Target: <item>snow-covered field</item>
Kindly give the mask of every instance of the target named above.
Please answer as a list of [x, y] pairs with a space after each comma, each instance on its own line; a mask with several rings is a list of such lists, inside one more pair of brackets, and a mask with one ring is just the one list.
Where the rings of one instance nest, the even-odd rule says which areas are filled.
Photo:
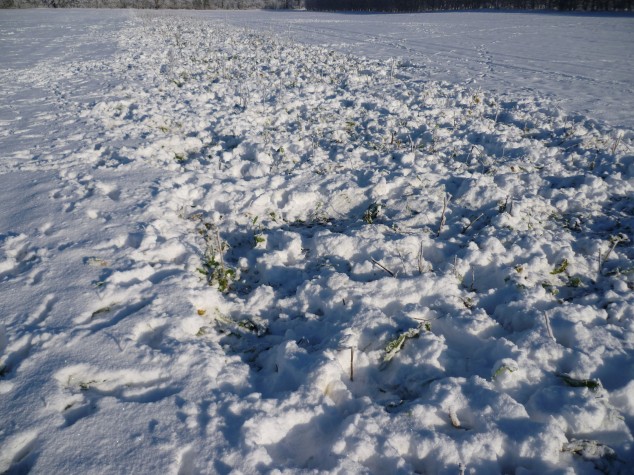
[[[509, 67], [508, 81], [491, 88], [456, 76], [445, 82], [431, 72], [458, 67], [454, 56], [391, 58], [390, 44], [409, 45], [408, 29], [397, 43], [376, 41], [376, 55], [364, 58], [295, 40], [310, 24], [364, 21], [378, 16], [291, 14], [313, 20], [293, 31], [288, 14], [211, 12], [51, 11], [0, 11], [0, 473], [537, 473], [632, 473], [634, 418], [634, 133], [631, 128], [632, 52], [619, 43], [621, 64], [605, 62], [612, 78], [588, 71], [576, 90], [616, 106], [594, 117], [562, 102], [571, 91], [513, 87], [524, 82], [523, 70]], [[631, 40], [634, 18], [544, 16], [552, 33], [555, 24], [586, 23], [565, 53], [551, 44], [551, 57], [583, 58], [585, 41], [610, 52], [598, 25]], [[479, 31], [489, 39], [505, 33], [481, 27], [471, 14], [434, 14], [435, 21]], [[438, 51], [453, 47], [452, 37], [438, 37]], [[516, 15], [504, 17], [529, 22], [533, 15]], [[346, 46], [334, 33], [328, 42]], [[606, 89], [593, 89], [602, 77]]]
[[539, 94], [547, 94], [562, 109], [587, 115], [609, 122], [614, 126], [634, 127], [634, 17], [600, 14], [505, 13], [489, 12], [412, 14], [394, 14], [390, 15], [360, 14], [352, 15], [294, 12], [283, 13], [261, 12], [226, 12], [223, 17], [227, 22], [260, 30], [269, 30], [295, 41], [328, 46], [339, 51], [380, 59], [403, 58], [422, 66], [416, 75], [423, 79], [447, 80], [498, 92], [512, 91], [515, 96], [526, 98]]

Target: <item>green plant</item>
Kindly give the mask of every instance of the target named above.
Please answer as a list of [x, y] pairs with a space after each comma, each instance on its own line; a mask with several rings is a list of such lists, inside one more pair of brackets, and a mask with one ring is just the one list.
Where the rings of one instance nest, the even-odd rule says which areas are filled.
[[264, 229], [262, 225], [258, 223], [258, 216], [251, 218], [250, 215], [247, 215], [250, 219], [251, 222], [250, 225], [253, 238], [254, 247], [257, 247], [258, 245], [266, 242], [266, 236], [264, 233]]
[[320, 224], [324, 224], [329, 223], [332, 219], [328, 214], [324, 202], [320, 200], [317, 203], [314, 209], [310, 211], [308, 217], [309, 221], [315, 223]]
[[565, 382], [568, 386], [575, 387], [583, 387], [588, 388], [592, 390], [596, 390], [602, 387], [599, 380], [591, 379], [580, 379], [574, 378], [566, 374], [560, 373], [556, 375]]
[[382, 206], [377, 203], [372, 203], [364, 213], [363, 216], [363, 221], [368, 224], [372, 224], [378, 217], [380, 213]]
[[582, 281], [580, 277], [574, 276], [576, 277], [571, 277], [568, 281], [567, 286], [569, 287], [578, 288], [582, 286]]
[[224, 260], [224, 253], [228, 246], [220, 237], [219, 232], [217, 227], [211, 223], [204, 223], [200, 233], [205, 238], [205, 249], [202, 261], [202, 266], [197, 269], [201, 274], [205, 276], [209, 285], [216, 285], [221, 292], [227, 292], [230, 288], [237, 275], [235, 269], [226, 266]]
[[552, 295], [555, 296], [559, 293], [559, 289], [554, 285], [548, 281], [544, 281], [541, 285], [547, 291]]
[[418, 338], [423, 328], [426, 331], [431, 331], [431, 324], [426, 321], [420, 323], [417, 327], [408, 330], [400, 334], [386, 345], [385, 350], [385, 354], [383, 360], [383, 364], [389, 363], [402, 348], [408, 339]]
[[508, 373], [512, 373], [518, 370], [518, 368], [517, 367], [512, 365], [503, 364], [492, 374], [492, 379], [496, 379], [497, 378], [506, 372]]
[[559, 265], [555, 267], [551, 273], [553, 275], [555, 275], [560, 274], [565, 272], [569, 264], [568, 260], [564, 258]]

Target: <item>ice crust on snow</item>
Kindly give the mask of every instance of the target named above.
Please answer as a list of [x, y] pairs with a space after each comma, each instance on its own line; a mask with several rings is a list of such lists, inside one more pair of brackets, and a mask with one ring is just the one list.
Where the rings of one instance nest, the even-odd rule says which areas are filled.
[[[97, 11], [45, 12], [1, 12], [0, 39], [10, 53], [2, 58], [0, 218], [0, 473], [27, 473], [543, 473], [626, 473], [634, 462], [633, 439], [634, 417], [633, 130], [559, 108], [557, 98], [487, 89], [425, 77], [416, 61], [372, 59], [343, 54], [328, 47], [291, 42], [289, 36], [228, 13]], [[49, 44], [45, 53], [27, 53], [30, 45]], [[444, 17], [469, 22], [469, 14]]]

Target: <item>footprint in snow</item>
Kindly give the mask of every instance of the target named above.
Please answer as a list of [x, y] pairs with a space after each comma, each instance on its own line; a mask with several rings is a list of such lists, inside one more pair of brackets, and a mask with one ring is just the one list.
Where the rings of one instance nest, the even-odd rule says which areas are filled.
[[36, 310], [28, 317], [26, 321], [27, 325], [41, 325], [49, 316], [54, 306], [58, 299], [54, 294], [47, 294]]
[[152, 320], [138, 324], [133, 331], [133, 339], [141, 346], [146, 346], [154, 350], [160, 350], [164, 349], [164, 345], [162, 343], [166, 337], [166, 333], [169, 329], [169, 324], [167, 319], [152, 319]]
[[3, 442], [3, 447], [0, 453], [0, 473], [5, 474], [20, 474], [29, 472], [35, 460], [33, 452], [37, 447], [37, 441], [38, 433], [34, 430], [30, 430], [11, 436]]
[[162, 374], [160, 369], [142, 371], [134, 369], [127, 369], [111, 371], [98, 369], [87, 365], [74, 365], [58, 371], [55, 376], [64, 396], [57, 409], [63, 417], [65, 427], [72, 426], [81, 420], [98, 412], [101, 399], [106, 398], [115, 398], [120, 403], [153, 403], [178, 393], [180, 388], [169, 383], [168, 378]]
[[[0, 378], [3, 379], [15, 374], [17, 370], [22, 363], [29, 355], [33, 346], [33, 335], [29, 334], [26, 334], [7, 344], [4, 353], [0, 358]], [[0, 339], [7, 341], [6, 333], [3, 329], [3, 335], [5, 336], [0, 335]]]
[[41, 259], [37, 248], [31, 246], [26, 235], [22, 234], [8, 233], [10, 234], [0, 234], [0, 281], [15, 277], [32, 269]]
[[85, 313], [76, 319], [76, 326], [73, 333], [89, 331], [88, 332], [93, 333], [102, 329], [114, 326], [126, 318], [142, 310], [154, 301], [154, 296], [123, 304], [114, 302], [97, 308], [90, 312]]

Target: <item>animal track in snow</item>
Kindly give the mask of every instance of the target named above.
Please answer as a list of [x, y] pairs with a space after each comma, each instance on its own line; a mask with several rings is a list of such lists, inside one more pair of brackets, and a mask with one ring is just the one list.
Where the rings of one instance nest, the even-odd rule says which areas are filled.
[[5, 280], [10, 277], [14, 277], [31, 269], [40, 259], [39, 253], [38, 249], [31, 246], [27, 237], [25, 234], [12, 234], [4, 235], [0, 234], [0, 281]]
[[40, 325], [47, 319], [51, 312], [54, 306], [57, 301], [57, 297], [53, 294], [48, 294], [43, 300], [41, 304], [38, 307], [27, 320], [27, 325]]
[[77, 319], [78, 324], [74, 329], [74, 333], [82, 332], [86, 331], [93, 332], [117, 325], [119, 322], [133, 314], [142, 310], [153, 302], [154, 296], [148, 298], [144, 298], [123, 304], [115, 302], [98, 308], [88, 314], [85, 314]]
[[29, 355], [33, 346], [33, 342], [34, 336], [31, 334], [26, 334], [9, 343], [6, 347], [5, 354], [0, 359], [0, 374], [4, 376], [10, 374], [14, 375], [20, 365]]
[[148, 403], [155, 402], [178, 392], [179, 388], [169, 384], [169, 378], [158, 369], [142, 371], [133, 369], [104, 371], [88, 365], [81, 364], [68, 367], [58, 371], [54, 377], [66, 397], [61, 399], [58, 409], [64, 418], [66, 427], [72, 425], [80, 420], [97, 412], [99, 408], [99, 402], [102, 398], [109, 397], [115, 398], [120, 402], [127, 402]]
[[150, 347], [152, 349], [160, 350], [162, 347], [161, 343], [165, 337], [165, 333], [170, 329], [169, 319], [165, 318], [154, 319], [138, 324], [133, 331], [133, 338], [138, 344]]
[[0, 450], [0, 473], [5, 474], [17, 474], [28, 473], [30, 470], [29, 456], [37, 446], [37, 442], [38, 432], [34, 430], [29, 430], [15, 435], [4, 441], [3, 442], [2, 450]]

